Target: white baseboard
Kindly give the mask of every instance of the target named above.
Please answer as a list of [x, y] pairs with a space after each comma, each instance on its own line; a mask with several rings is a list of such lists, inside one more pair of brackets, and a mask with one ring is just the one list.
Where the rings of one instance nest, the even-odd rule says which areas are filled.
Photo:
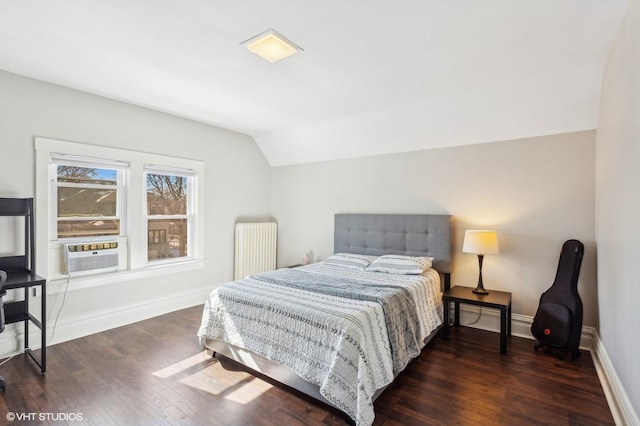
[[640, 419], [631, 404], [626, 393], [623, 388], [596, 330], [593, 328], [593, 346], [591, 350], [592, 358], [606, 397], [613, 415], [616, 425], [640, 425]]
[[[616, 425], [640, 425], [640, 421], [623, 388], [596, 330], [592, 327], [583, 327], [581, 332], [580, 349], [591, 351], [591, 356]], [[479, 307], [467, 305], [460, 305], [460, 324], [466, 326], [500, 333], [500, 314], [498, 310], [492, 309], [482, 309], [481, 316]], [[535, 340], [530, 332], [530, 328], [533, 321], [533, 317], [522, 315], [512, 314], [512, 335], [528, 339]]]
[[[499, 333], [500, 331], [500, 312], [496, 309], [482, 309], [476, 306], [466, 305], [460, 304], [460, 323], [461, 325]], [[535, 340], [530, 331], [531, 325], [533, 321], [533, 317], [517, 314], [512, 314], [512, 335], [532, 340]], [[583, 327], [580, 342], [580, 349], [587, 350], [591, 350], [592, 344], [592, 332], [590, 327]]]
[[[85, 315], [69, 318], [63, 318], [55, 325], [55, 317], [47, 321], [47, 346], [71, 340], [136, 322], [178, 310], [204, 303], [212, 289], [210, 286], [184, 293], [147, 301], [139, 304], [119, 307], [115, 309], [91, 312]], [[0, 357], [4, 358], [23, 352], [24, 342], [24, 329], [21, 323], [8, 325], [4, 333], [0, 334]], [[41, 337], [40, 330], [32, 324], [29, 328], [29, 337], [30, 347], [35, 350], [41, 348]]]

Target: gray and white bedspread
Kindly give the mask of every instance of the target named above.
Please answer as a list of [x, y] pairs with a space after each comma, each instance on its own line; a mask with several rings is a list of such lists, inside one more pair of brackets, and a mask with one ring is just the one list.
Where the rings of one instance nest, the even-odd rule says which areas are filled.
[[373, 400], [374, 392], [390, 383], [398, 372], [405, 368], [409, 361], [419, 355], [426, 337], [442, 323], [442, 308], [439, 273], [432, 269], [421, 275], [398, 275], [370, 272], [320, 262], [308, 266], [292, 269], [282, 269], [252, 276], [223, 285], [212, 292], [205, 305], [201, 327], [198, 334], [201, 338], [218, 339], [260, 354], [289, 368], [306, 380], [318, 386], [322, 395], [331, 403], [344, 411], [359, 425], [369, 425], [374, 421]]

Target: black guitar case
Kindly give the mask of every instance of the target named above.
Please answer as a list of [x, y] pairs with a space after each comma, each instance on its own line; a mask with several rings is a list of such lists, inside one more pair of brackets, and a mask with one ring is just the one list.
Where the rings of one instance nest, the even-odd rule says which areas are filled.
[[578, 279], [584, 251], [584, 246], [579, 240], [568, 240], [563, 245], [560, 255], [558, 267], [555, 279], [551, 287], [542, 294], [539, 303], [531, 328], [532, 335], [539, 342], [534, 346], [535, 351], [544, 346], [558, 349], [560, 358], [567, 352], [571, 352], [573, 360], [580, 356], [579, 346], [582, 326], [583, 314], [582, 302], [577, 290]]

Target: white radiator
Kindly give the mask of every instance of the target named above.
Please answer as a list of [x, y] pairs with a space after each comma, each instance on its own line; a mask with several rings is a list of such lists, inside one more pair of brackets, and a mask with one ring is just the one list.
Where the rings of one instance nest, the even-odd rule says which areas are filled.
[[238, 280], [252, 274], [273, 270], [276, 268], [276, 259], [277, 225], [275, 222], [265, 222], [261, 223], [237, 223], [235, 227], [235, 251], [234, 280]]

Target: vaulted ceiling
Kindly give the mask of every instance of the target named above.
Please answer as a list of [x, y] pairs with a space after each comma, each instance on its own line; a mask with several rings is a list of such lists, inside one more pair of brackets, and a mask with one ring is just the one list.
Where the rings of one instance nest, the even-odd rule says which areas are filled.
[[[448, 1], [326, 0], [313, 2], [296, 0], [128, 0], [18, 0], [0, 2], [0, 69], [253, 135], [271, 165], [275, 166], [359, 156], [478, 143], [596, 128], [603, 67], [612, 41], [628, 7], [628, 0], [452, 0]], [[243, 48], [240, 43], [272, 27], [305, 50], [276, 63], [267, 62]]]

